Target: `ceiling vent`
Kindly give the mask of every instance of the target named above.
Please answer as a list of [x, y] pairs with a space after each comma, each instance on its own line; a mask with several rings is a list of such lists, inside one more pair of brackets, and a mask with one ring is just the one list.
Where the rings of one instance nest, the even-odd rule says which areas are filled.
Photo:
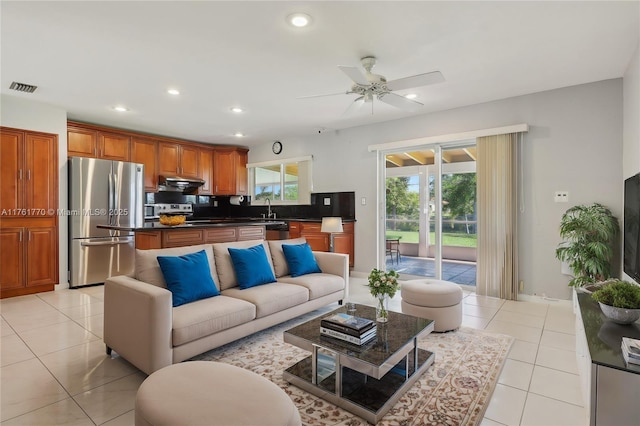
[[10, 89], [15, 90], [20, 92], [33, 93], [37, 88], [37, 86], [22, 83], [16, 82], [15, 81], [11, 83], [10, 88]]

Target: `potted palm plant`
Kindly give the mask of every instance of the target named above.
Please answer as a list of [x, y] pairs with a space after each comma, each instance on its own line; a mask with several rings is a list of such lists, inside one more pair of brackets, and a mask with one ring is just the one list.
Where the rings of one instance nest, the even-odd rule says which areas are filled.
[[556, 250], [556, 257], [561, 261], [567, 262], [575, 277], [568, 284], [576, 288], [608, 279], [611, 275], [611, 260], [614, 253], [613, 249], [619, 230], [618, 220], [608, 208], [598, 203], [589, 205], [580, 205], [572, 207], [562, 215], [560, 227], [560, 235], [564, 240]]

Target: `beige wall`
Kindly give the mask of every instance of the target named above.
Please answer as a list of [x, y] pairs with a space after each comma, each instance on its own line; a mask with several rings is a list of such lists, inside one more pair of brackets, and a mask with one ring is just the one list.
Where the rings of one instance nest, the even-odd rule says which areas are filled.
[[[0, 125], [10, 127], [50, 133], [58, 135], [59, 162], [59, 208], [67, 208], [67, 134], [66, 129], [67, 115], [65, 110], [45, 104], [34, 102], [28, 99], [29, 94], [19, 97], [0, 95]], [[68, 222], [66, 217], [60, 217], [59, 222], [59, 263], [60, 285], [55, 288], [68, 288], [67, 271], [68, 267], [67, 254], [68, 240], [67, 242]]]
[[[599, 202], [609, 206], [616, 215], [621, 215], [622, 147], [622, 79], [614, 79], [511, 98], [377, 124], [319, 134], [315, 133], [303, 138], [282, 139], [284, 149], [281, 158], [314, 155], [314, 192], [356, 191], [356, 214], [355, 271], [367, 272], [376, 265], [377, 242], [376, 223], [376, 155], [367, 151], [369, 145], [388, 142], [456, 133], [528, 122], [530, 130], [524, 139], [523, 165], [524, 181], [524, 211], [520, 216], [520, 277], [525, 283], [525, 293], [565, 299], [570, 298], [570, 290], [566, 284], [570, 278], [560, 273], [560, 264], [555, 258], [555, 248], [560, 242], [558, 230], [561, 215], [569, 207], [576, 204]], [[275, 159], [270, 142], [252, 148], [249, 154], [251, 162]], [[569, 204], [553, 203], [553, 193], [558, 190], [569, 191]], [[359, 204], [362, 197], [367, 198], [366, 206]]]

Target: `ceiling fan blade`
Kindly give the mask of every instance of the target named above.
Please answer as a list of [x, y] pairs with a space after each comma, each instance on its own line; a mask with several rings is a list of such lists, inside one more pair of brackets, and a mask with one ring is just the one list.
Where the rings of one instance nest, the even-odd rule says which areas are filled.
[[343, 91], [338, 93], [325, 94], [313, 95], [297, 97], [296, 99], [305, 99], [312, 98], [323, 97], [348, 94], [351, 93], [347, 91]]
[[351, 80], [357, 84], [364, 86], [368, 86], [370, 83], [360, 69], [355, 67], [341, 66], [337, 67], [346, 74]]
[[420, 108], [423, 104], [419, 102], [412, 100], [406, 98], [397, 94], [391, 93], [383, 93], [385, 94], [378, 95], [378, 99], [383, 102], [398, 108], [411, 112], [416, 110]]
[[386, 85], [389, 90], [400, 90], [440, 83], [445, 81], [444, 77], [441, 72], [437, 71], [433, 71], [435, 72], [426, 73], [389, 81]]
[[360, 96], [354, 100], [344, 112], [343, 115], [349, 115], [354, 113], [360, 110], [365, 103], [364, 98], [364, 96]]

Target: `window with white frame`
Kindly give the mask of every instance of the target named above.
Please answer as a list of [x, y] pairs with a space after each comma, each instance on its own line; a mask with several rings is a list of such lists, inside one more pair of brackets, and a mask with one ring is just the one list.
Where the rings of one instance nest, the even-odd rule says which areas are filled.
[[247, 164], [249, 175], [250, 193], [252, 197], [252, 203], [262, 203], [269, 198], [273, 204], [310, 204], [310, 196], [312, 188], [311, 169], [312, 157], [299, 157], [285, 160]]

